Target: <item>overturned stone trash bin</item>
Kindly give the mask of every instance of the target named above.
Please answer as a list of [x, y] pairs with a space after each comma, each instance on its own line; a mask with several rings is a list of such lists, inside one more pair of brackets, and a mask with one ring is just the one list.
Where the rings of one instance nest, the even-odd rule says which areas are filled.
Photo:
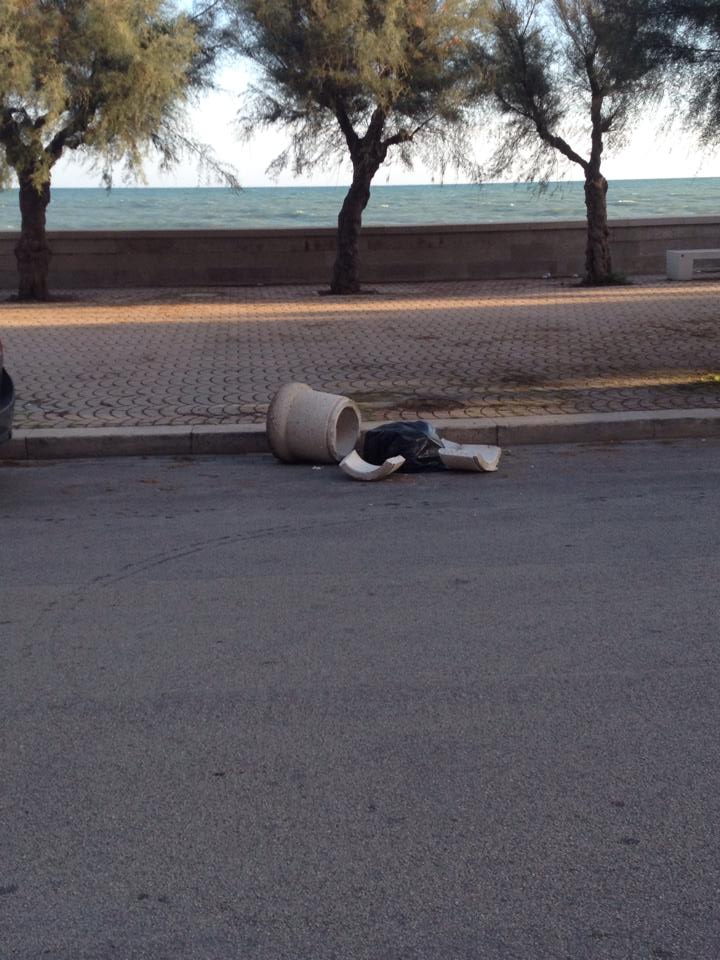
[[361, 415], [356, 405], [347, 397], [314, 390], [306, 384], [294, 382], [282, 386], [271, 402], [266, 421], [267, 436], [272, 453], [279, 459], [286, 462], [338, 463], [354, 450], [360, 433]]

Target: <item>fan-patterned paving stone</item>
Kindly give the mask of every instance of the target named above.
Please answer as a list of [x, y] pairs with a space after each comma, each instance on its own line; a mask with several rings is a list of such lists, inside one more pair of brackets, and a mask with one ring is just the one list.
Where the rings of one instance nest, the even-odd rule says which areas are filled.
[[720, 406], [720, 281], [670, 283], [660, 278], [643, 278], [626, 287], [587, 289], [559, 281], [510, 281], [380, 285], [374, 294], [348, 298], [322, 297], [310, 286], [110, 291], [82, 291], [47, 304], [0, 304], [0, 331], [18, 392], [17, 425], [21, 427], [214, 424], [263, 421], [272, 394], [287, 380], [304, 380], [317, 388], [352, 395], [368, 419], [430, 417], [480, 417], [680, 409]]

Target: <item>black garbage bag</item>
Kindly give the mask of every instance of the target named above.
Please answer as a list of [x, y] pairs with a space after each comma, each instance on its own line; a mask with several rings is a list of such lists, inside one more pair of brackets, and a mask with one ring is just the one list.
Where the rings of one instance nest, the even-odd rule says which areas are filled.
[[442, 447], [441, 437], [429, 422], [421, 421], [403, 421], [384, 424], [367, 432], [365, 436], [363, 451], [363, 460], [379, 466], [391, 457], [402, 456], [406, 459], [400, 471], [411, 472], [430, 469], [445, 469], [437, 453]]

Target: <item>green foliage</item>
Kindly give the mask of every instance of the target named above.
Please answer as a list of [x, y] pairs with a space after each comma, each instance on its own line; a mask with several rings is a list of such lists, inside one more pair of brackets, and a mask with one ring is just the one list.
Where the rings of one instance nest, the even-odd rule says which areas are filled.
[[230, 19], [229, 33], [235, 49], [254, 63], [258, 79], [249, 96], [243, 120], [246, 133], [278, 123], [290, 132], [290, 146], [273, 164], [276, 170], [291, 162], [296, 174], [352, 151], [353, 138], [367, 131], [380, 145], [398, 147], [402, 161], [411, 162], [409, 146], [421, 132], [424, 152], [441, 167], [449, 161], [467, 168], [470, 153], [466, 139], [469, 118], [484, 82], [479, 42], [488, 25], [488, 3], [483, 0], [225, 0]]
[[52, 166], [67, 149], [88, 153], [98, 160], [108, 184], [113, 167], [122, 160], [130, 174], [139, 174], [147, 147], [157, 148], [167, 164], [175, 160], [182, 147], [192, 144], [183, 131], [182, 119], [198, 48], [195, 23], [190, 17], [177, 15], [164, 0], [0, 0], [0, 61], [5, 65], [0, 75], [0, 182], [9, 183], [12, 172], [30, 178], [38, 189], [49, 182]]
[[689, 126], [699, 132], [703, 145], [714, 148], [720, 140], [720, 0], [648, 0], [647, 21], [655, 32], [657, 52], [664, 57], [675, 86], [675, 100], [682, 105], [682, 111]]
[[[555, 170], [558, 154], [587, 170], [592, 167], [598, 169], [604, 145], [621, 142], [636, 114], [662, 95], [664, 59], [657, 47], [657, 31], [648, 14], [650, 0], [501, 0], [497, 1], [493, 49], [496, 98], [505, 121], [504, 134], [495, 164], [496, 173], [520, 166], [529, 179], [548, 179]], [[584, 134], [589, 150], [575, 150], [569, 142]]]

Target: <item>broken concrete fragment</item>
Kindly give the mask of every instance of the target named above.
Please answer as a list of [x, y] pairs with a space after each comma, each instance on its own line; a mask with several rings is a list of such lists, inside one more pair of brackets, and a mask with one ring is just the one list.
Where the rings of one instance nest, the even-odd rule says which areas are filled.
[[383, 479], [398, 470], [405, 462], [405, 458], [401, 456], [391, 457], [379, 466], [364, 461], [354, 450], [341, 461], [340, 466], [344, 473], [355, 480], [372, 481]]
[[437, 452], [445, 467], [451, 470], [461, 470], [481, 472], [492, 472], [497, 470], [502, 453], [501, 447], [486, 445], [458, 444], [451, 441], [443, 440], [443, 448]]

